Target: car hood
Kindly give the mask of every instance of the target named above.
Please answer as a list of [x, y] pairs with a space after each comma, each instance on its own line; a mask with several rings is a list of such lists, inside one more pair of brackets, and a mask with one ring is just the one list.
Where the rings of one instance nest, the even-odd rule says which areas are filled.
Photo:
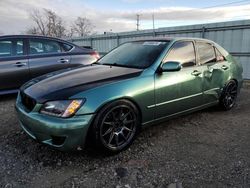
[[142, 71], [141, 69], [127, 68], [123, 67], [100, 65], [91, 65], [93, 66], [79, 67], [81, 68], [72, 69], [64, 71], [59, 71], [54, 73], [50, 73], [32, 80], [26, 84], [22, 88], [21, 86], [20, 92], [29, 96], [34, 99], [39, 103], [43, 103], [50, 100], [64, 100], [78, 93], [95, 87], [114, 82], [135, 77], [140, 75]]

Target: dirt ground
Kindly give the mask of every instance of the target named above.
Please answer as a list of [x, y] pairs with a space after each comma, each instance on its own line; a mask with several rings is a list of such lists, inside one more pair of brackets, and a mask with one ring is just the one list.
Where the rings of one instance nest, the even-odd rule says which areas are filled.
[[30, 139], [20, 128], [14, 109], [15, 95], [0, 96], [0, 187], [94, 187], [114, 187], [118, 188], [143, 187], [181, 187], [185, 188], [202, 187], [240, 187], [245, 188], [250, 187], [250, 89], [242, 89], [237, 105], [230, 111], [221, 111], [215, 107], [195, 113], [144, 129], [137, 139], [129, 149], [115, 156], [103, 156], [92, 151], [85, 151], [69, 153], [65, 153], [53, 150]]

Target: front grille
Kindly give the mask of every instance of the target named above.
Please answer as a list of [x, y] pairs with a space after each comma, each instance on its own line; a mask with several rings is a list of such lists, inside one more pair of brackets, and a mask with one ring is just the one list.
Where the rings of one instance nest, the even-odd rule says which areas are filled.
[[23, 105], [30, 111], [32, 111], [34, 108], [36, 104], [36, 101], [27, 95], [23, 92], [20, 93], [21, 97], [21, 100]]

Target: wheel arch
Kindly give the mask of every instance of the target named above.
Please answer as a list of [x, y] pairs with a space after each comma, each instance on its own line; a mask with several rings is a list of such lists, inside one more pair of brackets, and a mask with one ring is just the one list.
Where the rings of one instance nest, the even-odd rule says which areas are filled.
[[224, 87], [231, 81], [235, 81], [238, 87], [238, 85], [239, 81], [235, 78], [233, 77], [229, 79], [228, 79], [224, 85]]
[[235, 81], [238, 87], [238, 80], [234, 78], [230, 79], [234, 81]]
[[224, 89], [228, 84], [230, 81], [235, 81], [237, 85], [238, 88], [238, 83], [239, 83], [237, 79], [235, 78], [231, 78], [227, 80], [221, 88], [220, 98], [223, 94], [224, 90]]
[[102, 104], [96, 109], [95, 114], [99, 114], [97, 113], [100, 112], [101, 109], [107, 105], [119, 100], [126, 100], [130, 102], [135, 105], [139, 113], [140, 123], [142, 119], [142, 111], [139, 105], [132, 97], [124, 96], [125, 97], [116, 98], [108, 101]]

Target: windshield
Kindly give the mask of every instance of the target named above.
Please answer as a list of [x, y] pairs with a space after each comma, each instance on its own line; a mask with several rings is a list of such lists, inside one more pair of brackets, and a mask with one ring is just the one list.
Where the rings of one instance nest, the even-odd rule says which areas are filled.
[[121, 66], [134, 68], [138, 68], [143, 69], [148, 67], [154, 63], [161, 53], [169, 43], [168, 41], [141, 41], [137, 42], [129, 42], [122, 45], [116, 48], [99, 60], [98, 63], [105, 65]]

